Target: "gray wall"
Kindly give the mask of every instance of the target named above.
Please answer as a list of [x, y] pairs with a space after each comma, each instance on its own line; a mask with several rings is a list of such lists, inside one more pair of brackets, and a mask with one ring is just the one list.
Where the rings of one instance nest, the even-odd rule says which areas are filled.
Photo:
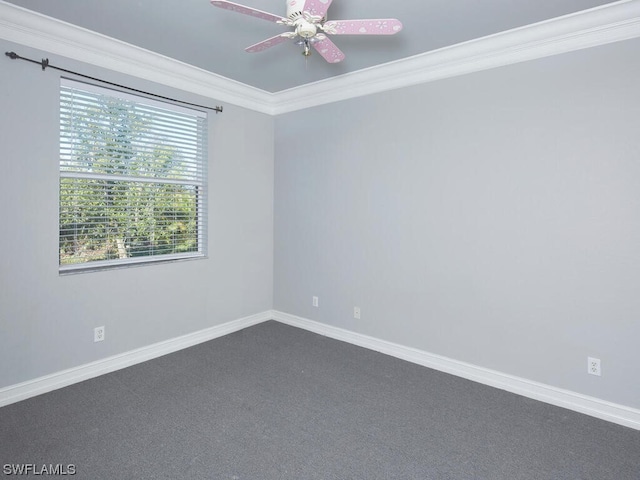
[[[640, 404], [638, 341], [640, 337], [640, 119], [640, 41], [634, 40], [291, 113], [276, 118], [274, 309], [481, 366], [637, 408]], [[586, 374], [587, 356], [602, 358], [603, 377]], [[353, 306], [362, 308], [362, 320], [353, 320]], [[320, 296], [320, 308], [311, 307], [312, 295]]]
[[[52, 70], [43, 71], [37, 66], [3, 56], [0, 61], [0, 205], [2, 228], [0, 239], [0, 355], [0, 388], [264, 311], [272, 307], [273, 255], [273, 118], [225, 104], [224, 114], [210, 116], [209, 212], [209, 259], [60, 277], [58, 273], [58, 120], [59, 74]], [[2, 52], [11, 50], [36, 59], [49, 56], [52, 63], [117, 82], [190, 101], [216, 105], [213, 101], [88, 66], [4, 41]], [[93, 327], [106, 325], [106, 341], [93, 344]]]

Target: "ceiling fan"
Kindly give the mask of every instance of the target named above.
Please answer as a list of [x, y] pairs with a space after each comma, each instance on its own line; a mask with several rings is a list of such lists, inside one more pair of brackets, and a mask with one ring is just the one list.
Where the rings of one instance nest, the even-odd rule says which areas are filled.
[[260, 52], [291, 39], [303, 47], [303, 56], [308, 57], [311, 53], [312, 46], [326, 61], [333, 63], [341, 62], [345, 57], [344, 53], [329, 39], [327, 35], [392, 35], [402, 30], [402, 23], [396, 19], [375, 19], [337, 20], [327, 21], [326, 13], [333, 0], [286, 0], [286, 18], [246, 6], [223, 0], [211, 0], [211, 4], [217, 7], [260, 18], [293, 28], [293, 30], [280, 34], [248, 47], [244, 50], [250, 53]]

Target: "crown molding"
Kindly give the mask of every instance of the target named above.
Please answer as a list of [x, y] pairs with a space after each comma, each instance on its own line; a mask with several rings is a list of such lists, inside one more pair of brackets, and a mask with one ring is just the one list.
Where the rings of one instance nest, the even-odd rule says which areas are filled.
[[640, 37], [640, 0], [623, 0], [602, 6], [492, 35], [381, 65], [282, 91], [274, 94], [221, 76], [170, 58], [0, 0], [0, 38], [40, 50], [116, 71], [270, 115], [276, 115], [348, 99], [494, 68], [633, 38]]
[[0, 0], [0, 38], [49, 53], [66, 57], [179, 89], [260, 112], [270, 114], [274, 113], [273, 94], [204, 70], [156, 53], [68, 23], [29, 10]]
[[625, 0], [473, 40], [325, 80], [282, 91], [275, 94], [275, 114], [280, 114], [353, 98], [471, 73], [629, 39], [640, 37], [640, 0]]

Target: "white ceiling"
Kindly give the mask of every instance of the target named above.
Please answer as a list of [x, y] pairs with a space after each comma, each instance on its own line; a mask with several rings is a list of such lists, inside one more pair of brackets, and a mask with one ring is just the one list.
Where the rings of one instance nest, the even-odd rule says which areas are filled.
[[[277, 92], [413, 56], [470, 40], [610, 3], [606, 0], [421, 0], [334, 0], [328, 12], [329, 19], [376, 18], [399, 18], [404, 24], [404, 30], [393, 36], [341, 36], [332, 38], [347, 56], [341, 64], [329, 64], [316, 54], [312, 55], [306, 64], [299, 47], [289, 42], [274, 47], [264, 52], [251, 54], [243, 52], [245, 47], [285, 31], [285, 27], [259, 19], [213, 7], [205, 0], [6, 0], [11, 3], [166, 56], [267, 92]], [[248, 6], [283, 16], [286, 8], [284, 0], [235, 0]]]

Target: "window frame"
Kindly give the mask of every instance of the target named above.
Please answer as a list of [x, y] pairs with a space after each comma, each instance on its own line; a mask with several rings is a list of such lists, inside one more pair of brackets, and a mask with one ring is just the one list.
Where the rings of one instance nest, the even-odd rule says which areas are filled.
[[[59, 159], [58, 170], [59, 174], [58, 209], [58, 269], [60, 275], [74, 274], [172, 262], [207, 258], [208, 231], [208, 130], [209, 116], [207, 112], [200, 110], [125, 92], [116, 89], [100, 86], [69, 78], [61, 77], [59, 92]], [[130, 185], [138, 183], [153, 185], [183, 185], [195, 189], [195, 236], [196, 250], [180, 253], [154, 253], [142, 256], [133, 256], [103, 260], [90, 260], [77, 263], [62, 264], [61, 245], [63, 240], [62, 195], [63, 179], [80, 179], [119, 182]], [[169, 177], [96, 174], [78, 171], [66, 170], [63, 159], [64, 155], [63, 141], [67, 139], [63, 131], [63, 92], [70, 89], [80, 90], [95, 95], [103, 96], [108, 99], [124, 102], [145, 108], [165, 110], [194, 117], [197, 126], [195, 135], [198, 153], [195, 155], [197, 172], [192, 179], [173, 179]], [[67, 154], [69, 158], [74, 155]], [[68, 159], [70, 165], [72, 160]]]

